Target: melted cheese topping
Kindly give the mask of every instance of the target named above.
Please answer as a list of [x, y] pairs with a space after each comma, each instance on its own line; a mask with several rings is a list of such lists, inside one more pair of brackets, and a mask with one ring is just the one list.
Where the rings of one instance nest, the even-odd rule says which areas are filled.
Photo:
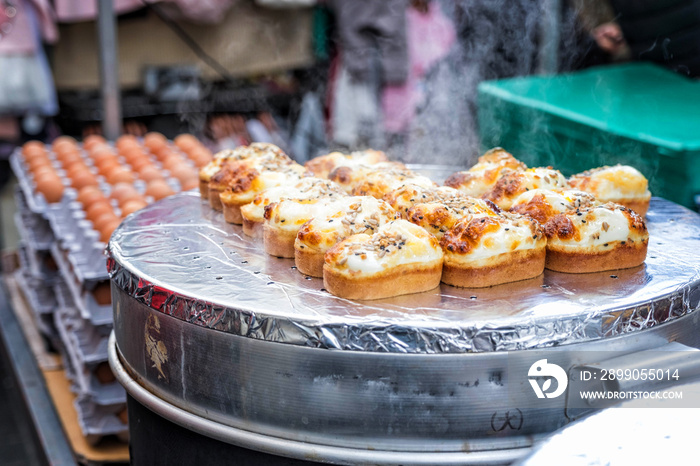
[[326, 263], [339, 273], [349, 276], [363, 276], [379, 274], [403, 265], [430, 265], [442, 262], [443, 252], [436, 239], [421, 228], [406, 221], [399, 219], [383, 225], [378, 232], [372, 235], [362, 234], [352, 236], [337, 244], [326, 253]]
[[277, 202], [271, 204], [265, 208], [265, 223], [271, 227], [281, 231], [292, 232], [297, 232], [303, 224], [313, 218], [327, 216], [331, 212], [337, 211], [337, 207], [341, 201], [336, 197], [320, 196], [306, 199], [283, 199]]
[[515, 198], [526, 191], [536, 189], [544, 189], [551, 190], [564, 189], [568, 187], [568, 183], [565, 177], [557, 170], [549, 168], [532, 168], [521, 172], [512, 172], [502, 177], [484, 197], [491, 200], [501, 208], [506, 210], [510, 209]]
[[360, 180], [356, 183], [351, 192], [353, 195], [368, 195], [378, 198], [382, 198], [388, 193], [406, 184], [410, 184], [422, 188], [431, 188], [436, 187], [435, 183], [429, 178], [421, 175], [417, 175], [410, 171], [406, 170], [391, 170], [387, 171], [375, 171], [368, 173]]
[[468, 170], [455, 173], [448, 178], [444, 183], [455, 188], [470, 196], [479, 197], [488, 192], [502, 176], [513, 171], [522, 171], [527, 169], [526, 165], [516, 159], [502, 148], [495, 148], [488, 151], [478, 159], [478, 163], [473, 166]]
[[412, 177], [413, 173], [406, 169], [404, 164], [397, 162], [381, 162], [372, 165], [356, 163], [341, 165], [337, 167], [327, 176], [342, 187], [349, 193], [359, 184], [363, 182], [371, 173], [393, 173], [393, 176], [399, 176], [399, 174]]
[[223, 203], [229, 205], [237, 205], [246, 204], [253, 201], [254, 197], [259, 193], [268, 189], [279, 186], [298, 182], [302, 177], [305, 171], [304, 167], [295, 163], [285, 167], [283, 170], [272, 168], [263, 168], [258, 172], [256, 177], [252, 179], [249, 185], [244, 185], [229, 187], [220, 194], [220, 198]]
[[584, 172], [580, 174], [572, 176], [569, 181], [572, 186], [591, 193], [603, 202], [625, 200], [643, 200], [651, 198], [651, 194], [648, 188], [648, 181], [639, 171], [632, 167], [621, 165], [606, 166]]
[[521, 194], [514, 199], [513, 204], [509, 211], [525, 215], [529, 215], [541, 223], [545, 223], [556, 214], [595, 205], [597, 201], [591, 194], [580, 191], [572, 190], [558, 190], [534, 189]]
[[326, 251], [336, 243], [349, 236], [363, 233], [372, 234], [385, 224], [396, 219], [398, 215], [394, 209], [386, 202], [369, 196], [352, 196], [344, 199], [333, 205], [334, 211], [329, 210], [324, 217], [316, 217], [305, 223], [296, 237], [295, 248], [300, 249], [306, 249], [318, 252]]
[[465, 198], [456, 198], [442, 202], [421, 203], [414, 206], [409, 209], [406, 214], [406, 219], [415, 224], [420, 226], [430, 233], [434, 235], [437, 239], [441, 239], [446, 231], [453, 227], [458, 221], [468, 215], [497, 216], [497, 214], [485, 200], [467, 197]]
[[383, 199], [386, 201], [403, 216], [413, 206], [419, 203], [440, 202], [456, 199], [465, 199], [466, 195], [458, 190], [448, 186], [430, 187], [425, 187], [416, 185], [409, 183], [387, 193]]
[[223, 166], [226, 162], [233, 161], [241, 161], [253, 158], [275, 158], [291, 160], [280, 148], [272, 144], [266, 143], [254, 143], [248, 146], [240, 146], [234, 149], [221, 151], [215, 154], [213, 160], [200, 169], [199, 175], [201, 181], [209, 181]]
[[346, 194], [336, 185], [331, 181], [313, 177], [306, 177], [301, 179], [298, 183], [292, 186], [284, 185], [274, 187], [266, 190], [255, 196], [252, 202], [241, 207], [241, 213], [243, 217], [252, 222], [263, 222], [265, 207], [273, 203], [285, 199], [295, 199], [300, 200], [318, 197], [324, 197], [343, 196]]
[[451, 263], [464, 264], [474, 267], [492, 265], [493, 258], [506, 259], [508, 253], [544, 248], [548, 244], [543, 230], [534, 220], [518, 215], [507, 213], [502, 213], [495, 215], [469, 215], [464, 217], [450, 230], [443, 237], [441, 244], [445, 252], [445, 260]]
[[[573, 232], [569, 235], [550, 235], [548, 229], [548, 244], [558, 249], [571, 250], [591, 249], [602, 250], [615, 247], [619, 243], [646, 241], [648, 236], [643, 220], [635, 213], [617, 204], [610, 203], [585, 209], [567, 212], [564, 216], [569, 219], [570, 223], [573, 227]], [[636, 222], [640, 227], [634, 228]]]

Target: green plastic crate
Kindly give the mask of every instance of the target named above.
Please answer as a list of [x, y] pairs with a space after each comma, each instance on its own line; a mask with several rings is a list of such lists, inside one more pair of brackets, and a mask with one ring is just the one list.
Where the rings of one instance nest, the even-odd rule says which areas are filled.
[[694, 195], [700, 194], [700, 81], [694, 81], [652, 64], [635, 63], [623, 65], [594, 68], [575, 73], [555, 76], [535, 76], [483, 82], [478, 89], [478, 114], [482, 149], [501, 146], [532, 167], [551, 165], [568, 176], [595, 167], [619, 163], [631, 165], [640, 170], [649, 180], [651, 193], [695, 209]]

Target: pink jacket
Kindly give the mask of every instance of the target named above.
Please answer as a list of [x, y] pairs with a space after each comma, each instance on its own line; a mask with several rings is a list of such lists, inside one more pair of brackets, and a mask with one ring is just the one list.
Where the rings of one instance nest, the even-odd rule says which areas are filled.
[[382, 93], [382, 107], [385, 131], [399, 133], [408, 130], [416, 112], [416, 107], [423, 98], [419, 85], [431, 67], [446, 56], [456, 39], [456, 33], [452, 22], [444, 15], [438, 2], [432, 1], [429, 5], [428, 13], [422, 14], [410, 6], [407, 11], [407, 34], [409, 57], [409, 73], [408, 78], [404, 84], [385, 86]]
[[48, 0], [19, 0], [15, 2], [17, 12], [13, 26], [10, 32], [0, 39], [0, 54], [4, 55], [17, 54], [34, 54], [37, 50], [38, 44], [34, 33], [33, 20], [31, 16], [32, 12], [37, 21], [40, 34], [43, 41], [49, 43], [54, 43], [58, 38], [58, 31], [56, 23], [55, 15]]

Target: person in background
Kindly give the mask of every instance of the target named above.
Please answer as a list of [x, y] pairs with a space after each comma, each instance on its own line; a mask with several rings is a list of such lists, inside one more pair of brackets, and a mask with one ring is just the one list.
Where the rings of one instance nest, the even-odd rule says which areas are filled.
[[426, 76], [437, 62], [446, 57], [457, 37], [453, 24], [443, 13], [439, 4], [429, 0], [412, 0], [406, 14], [406, 25], [409, 67], [407, 80], [403, 83], [397, 84], [389, 83], [383, 87], [381, 99], [384, 126], [390, 151], [396, 151], [405, 144], [414, 118], [425, 97], [423, 82]]
[[700, 76], [700, 0], [666, 0], [662, 1], [616, 0], [572, 0], [584, 26], [589, 32], [600, 48], [610, 54], [614, 61], [632, 60], [651, 61], [671, 69], [678, 73], [693, 78]]
[[10, 174], [8, 159], [15, 147], [22, 143], [22, 134], [37, 135], [44, 127], [43, 118], [57, 114], [58, 109], [56, 93], [52, 77], [43, 48], [43, 43], [52, 43], [59, 39], [53, 11], [48, 0], [0, 0], [0, 7], [2, 11], [0, 29], [0, 187], [9, 180]]

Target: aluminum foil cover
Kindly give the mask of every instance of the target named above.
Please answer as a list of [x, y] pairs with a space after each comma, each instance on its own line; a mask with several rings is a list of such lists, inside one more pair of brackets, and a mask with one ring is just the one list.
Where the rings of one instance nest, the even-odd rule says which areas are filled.
[[108, 246], [108, 267], [112, 282], [136, 300], [160, 312], [202, 327], [268, 341], [330, 349], [398, 353], [451, 353], [505, 351], [550, 347], [609, 337], [650, 328], [697, 310], [700, 306], [700, 215], [668, 201], [653, 198], [647, 218], [650, 240], [646, 264], [637, 268], [590, 274], [566, 274], [547, 271], [537, 278], [484, 289], [466, 289], [443, 285], [431, 291], [374, 301], [354, 301], [336, 297], [323, 290], [323, 280], [304, 276], [295, 269], [294, 260], [269, 256], [263, 251], [262, 240], [247, 237], [238, 226], [225, 223], [221, 213], [214, 211], [193, 192], [172, 196], [129, 216], [116, 230]]

